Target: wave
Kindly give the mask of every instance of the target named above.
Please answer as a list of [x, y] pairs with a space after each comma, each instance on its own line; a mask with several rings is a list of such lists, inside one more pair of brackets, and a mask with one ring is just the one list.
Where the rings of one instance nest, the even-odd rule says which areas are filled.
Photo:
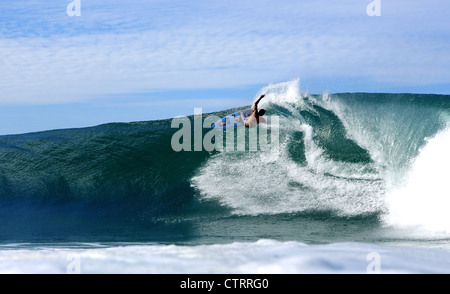
[[450, 204], [449, 193], [450, 190], [448, 180], [450, 165], [450, 156], [449, 152], [450, 142], [450, 123], [446, 128], [431, 138], [426, 139], [426, 144], [420, 149], [419, 154], [412, 163], [403, 183], [386, 195], [390, 210], [385, 217], [385, 223], [404, 228], [415, 228], [415, 234], [429, 236], [429, 232], [446, 236], [450, 233], [450, 218], [448, 212], [448, 208]]
[[134, 230], [133, 224], [144, 225], [158, 223], [161, 216], [176, 216], [196, 207], [195, 195], [188, 181], [193, 176], [196, 168], [209, 156], [207, 152], [192, 152], [189, 156], [172, 151], [170, 142], [173, 131], [170, 125], [170, 120], [152, 122], [118, 123], [102, 125], [90, 128], [58, 130], [11, 136], [1, 136], [0, 141], [0, 220], [2, 224], [0, 235], [2, 240], [20, 240], [24, 238], [46, 236], [57, 239], [61, 236], [110, 236], [110, 232]]
[[[27, 244], [8, 244], [0, 247], [1, 258], [0, 273], [5, 274], [63, 274], [70, 273], [93, 274], [258, 274], [360, 274], [372, 273], [393, 274], [439, 274], [450, 273], [450, 267], [447, 261], [450, 257], [449, 250], [388, 246], [353, 242], [312, 245], [294, 241], [282, 242], [270, 239], [261, 239], [254, 242], [236, 242], [224, 244], [190, 246], [151, 244], [117, 244], [111, 245], [99, 244], [45, 245], [38, 246]], [[173, 288], [179, 288], [179, 283], [172, 282]]]
[[[275, 148], [239, 151], [173, 151], [170, 140], [178, 129], [171, 127], [171, 120], [125, 123], [112, 123], [89, 128], [56, 130], [0, 137], [0, 221], [4, 224], [0, 234], [3, 239], [15, 239], [15, 233], [25, 237], [32, 230], [39, 236], [47, 227], [59, 233], [72, 229], [69, 235], [84, 226], [93, 228], [90, 233], [103, 232], [105, 227], [127, 230], [131, 224], [148, 225], [182, 222], [193, 218], [212, 220], [229, 217], [287, 214], [324, 215], [342, 218], [375, 216], [386, 226], [420, 225], [450, 232], [450, 221], [439, 207], [445, 207], [444, 195], [448, 195], [449, 187], [443, 179], [448, 166], [448, 145], [450, 114], [450, 96], [439, 95], [351, 93], [312, 95], [300, 92], [299, 80], [265, 86], [255, 96], [266, 94], [260, 105], [269, 117], [278, 117], [279, 127], [265, 130], [269, 136], [276, 131], [280, 142]], [[212, 114], [219, 117], [249, 106], [244, 106], [209, 114], [203, 114], [203, 119]], [[417, 210], [423, 212], [421, 217], [415, 218]], [[257, 131], [262, 131], [265, 127], [261, 124]], [[435, 212], [436, 219], [428, 217]], [[193, 123], [194, 115], [188, 118]]]
[[[400, 225], [403, 221], [393, 221], [392, 214], [398, 214], [399, 206], [404, 214], [410, 213], [418, 224], [428, 224], [427, 214], [431, 214], [449, 192], [449, 188], [441, 176], [448, 165], [448, 154], [444, 154], [450, 145], [443, 139], [428, 140], [432, 135], [446, 136], [450, 105], [450, 97], [441, 95], [351, 93], [313, 95], [299, 93], [299, 80], [266, 86], [255, 97], [266, 94], [260, 105], [270, 115], [280, 116], [280, 149], [243, 154], [235, 153], [220, 153], [208, 160], [192, 180], [193, 184], [206, 199], [215, 199], [227, 207], [231, 207], [236, 214], [248, 215], [309, 212], [326, 212], [345, 217], [377, 214], [384, 225]], [[416, 209], [429, 200], [429, 192], [437, 199], [429, 204], [429, 211], [422, 219], [416, 218], [408, 195], [399, 199], [393, 194], [405, 181], [420, 183], [422, 189], [413, 188], [418, 199]], [[420, 167], [421, 175], [427, 174], [438, 182], [429, 187], [427, 183], [433, 183], [424, 176], [422, 181], [409, 180], [416, 169], [415, 160], [424, 156], [419, 150], [428, 150], [430, 144], [437, 145], [434, 160], [424, 159], [429, 165]], [[441, 228], [450, 229], [450, 221], [441, 217]]]

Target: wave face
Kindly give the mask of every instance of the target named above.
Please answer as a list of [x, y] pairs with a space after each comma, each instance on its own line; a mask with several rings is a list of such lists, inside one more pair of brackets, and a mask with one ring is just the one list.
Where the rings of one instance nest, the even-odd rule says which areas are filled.
[[[403, 227], [408, 224], [450, 234], [450, 220], [445, 210], [450, 189], [444, 178], [449, 175], [450, 97], [441, 95], [385, 94], [354, 93], [311, 95], [299, 93], [298, 80], [264, 87], [255, 97], [265, 92], [266, 96], [259, 106], [280, 117], [280, 146], [275, 157], [269, 152], [261, 152], [241, 154], [221, 153], [211, 158], [193, 179], [194, 184], [205, 198], [213, 198], [233, 209], [234, 213], [247, 215], [290, 213], [321, 212], [346, 217], [376, 215], [383, 226]], [[232, 191], [241, 191], [237, 195]]]
[[[278, 236], [283, 239], [297, 239], [307, 241], [320, 234], [315, 241], [335, 240], [340, 233], [346, 232], [348, 240], [366, 239], [388, 228], [401, 229], [405, 228], [430, 232], [450, 233], [450, 219], [445, 210], [450, 189], [448, 183], [450, 124], [450, 96], [440, 95], [351, 93], [312, 95], [300, 93], [298, 80], [264, 87], [255, 97], [266, 94], [260, 105], [268, 116], [279, 117], [279, 145], [275, 148], [252, 151], [174, 151], [171, 146], [171, 138], [178, 129], [171, 127], [171, 120], [130, 123], [113, 123], [89, 128], [58, 130], [0, 137], [0, 237], [3, 242], [34, 241], [45, 242], [51, 240], [68, 241], [189, 241], [214, 242], [223, 235], [222, 241]], [[213, 113], [220, 117], [245, 107]]]

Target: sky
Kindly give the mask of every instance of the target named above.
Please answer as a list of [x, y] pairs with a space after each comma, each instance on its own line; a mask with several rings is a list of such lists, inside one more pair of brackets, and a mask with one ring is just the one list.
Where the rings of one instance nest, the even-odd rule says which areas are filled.
[[[450, 94], [450, 2], [443, 0], [317, 0], [239, 1], [197, 0], [193, 1], [165, 0], [79, 0], [79, 16], [70, 16], [66, 8], [75, 2], [68, 0], [0, 0], [0, 135], [22, 133], [53, 129], [91, 126], [111, 122], [145, 121], [193, 114], [195, 108], [201, 107], [205, 113], [251, 104], [257, 91], [268, 84], [300, 79], [300, 91], [314, 94], [348, 92], [369, 92]], [[373, 4], [380, 15], [369, 16], [366, 8]]]

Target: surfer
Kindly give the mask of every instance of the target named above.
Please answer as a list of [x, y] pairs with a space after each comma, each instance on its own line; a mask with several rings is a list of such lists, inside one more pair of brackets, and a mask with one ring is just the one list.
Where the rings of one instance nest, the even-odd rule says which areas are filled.
[[265, 95], [265, 93], [258, 98], [254, 104], [254, 107], [252, 115], [251, 115], [245, 123], [245, 125], [247, 128], [251, 128], [256, 126], [257, 125], [261, 122], [264, 123], [266, 122], [264, 118], [261, 117], [265, 114], [265, 110], [264, 109], [260, 109], [258, 112], [258, 104], [260, 101]]

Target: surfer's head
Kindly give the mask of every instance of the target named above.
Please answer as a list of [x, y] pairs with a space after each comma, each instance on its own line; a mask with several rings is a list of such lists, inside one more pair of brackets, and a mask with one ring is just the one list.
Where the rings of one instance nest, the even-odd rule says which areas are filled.
[[260, 109], [258, 112], [259, 117], [260, 116], [263, 116], [265, 114], [265, 110], [264, 109]]

